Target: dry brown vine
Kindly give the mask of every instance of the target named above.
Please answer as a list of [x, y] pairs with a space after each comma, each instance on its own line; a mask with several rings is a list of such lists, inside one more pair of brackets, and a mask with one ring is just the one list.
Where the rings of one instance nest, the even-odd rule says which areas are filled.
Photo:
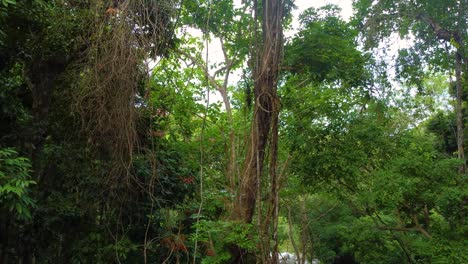
[[159, 54], [161, 50], [166, 48], [171, 37], [171, 30], [169, 24], [176, 5], [173, 1], [147, 1], [143, 0], [117, 1], [91, 0], [89, 3], [92, 16], [89, 22], [93, 28], [88, 37], [88, 45], [84, 57], [79, 66], [79, 80], [74, 96], [74, 111], [81, 118], [83, 131], [88, 139], [88, 143], [95, 147], [102, 159], [110, 161], [108, 180], [111, 187], [116, 186], [129, 181], [129, 175], [132, 156], [138, 145], [136, 126], [138, 115], [138, 108], [142, 106], [138, 99], [138, 91], [149, 76], [144, 61]]

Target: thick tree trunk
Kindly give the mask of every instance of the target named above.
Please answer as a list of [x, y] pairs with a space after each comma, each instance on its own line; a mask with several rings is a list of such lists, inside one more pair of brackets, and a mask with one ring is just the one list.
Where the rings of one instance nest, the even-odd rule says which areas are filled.
[[[255, 51], [254, 57], [255, 63], [253, 71], [254, 85], [254, 97], [255, 99], [253, 121], [245, 159], [238, 192], [234, 207], [233, 214], [233, 219], [246, 223], [251, 223], [254, 213], [258, 194], [259, 194], [267, 147], [271, 133], [277, 133], [277, 129], [271, 129], [277, 126], [278, 119], [279, 101], [276, 91], [278, 75], [279, 63], [281, 56], [283, 42], [282, 21], [284, 9], [284, 4], [282, 0], [263, 0], [262, 5], [262, 40], [256, 40], [260, 42]], [[234, 263], [247, 263], [238, 255], [242, 255], [242, 248], [233, 250]], [[272, 150], [270, 155], [276, 155], [276, 151]]]
[[48, 131], [49, 119], [49, 111], [51, 103], [52, 89], [57, 78], [65, 70], [65, 64], [61, 62], [52, 61], [42, 61], [39, 59], [28, 62], [31, 66], [24, 71], [24, 77], [28, 86], [32, 93], [33, 104], [32, 109], [33, 116], [32, 125], [33, 129], [30, 132], [28, 146], [33, 167], [33, 172], [35, 180], [39, 182], [41, 179], [42, 169], [39, 157], [42, 151]]
[[[30, 65], [26, 67], [23, 76], [32, 94], [33, 103], [32, 108], [33, 117], [31, 127], [33, 128], [27, 134], [26, 142], [27, 150], [31, 159], [33, 172], [33, 179], [40, 185], [42, 185], [45, 177], [43, 177], [46, 173], [43, 162], [40, 157], [44, 149], [48, 133], [49, 121], [49, 112], [52, 101], [51, 101], [53, 89], [56, 79], [65, 71], [65, 64], [61, 58], [52, 59], [47, 61], [42, 61], [42, 58], [38, 58], [26, 63]], [[33, 223], [28, 221], [24, 228], [24, 233], [19, 240], [21, 245], [16, 247], [21, 253], [21, 263], [34, 263], [34, 251], [35, 245], [32, 243], [34, 234]]]
[[252, 222], [258, 188], [257, 183], [261, 174], [262, 174], [266, 148], [273, 120], [277, 120], [279, 102], [276, 91], [279, 63], [283, 41], [282, 34], [282, 27], [281, 23], [283, 14], [283, 4], [281, 0], [263, 0], [263, 44], [257, 52], [258, 54], [254, 71], [254, 94], [255, 98], [254, 115], [248, 147], [241, 180], [237, 203], [235, 207], [235, 219], [248, 223]]

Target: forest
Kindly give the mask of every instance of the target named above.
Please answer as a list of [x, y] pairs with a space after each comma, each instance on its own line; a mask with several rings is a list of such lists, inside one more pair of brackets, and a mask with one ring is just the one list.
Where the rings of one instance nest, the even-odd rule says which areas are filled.
[[345, 17], [337, 1], [317, 1], [325, 4], [302, 9], [292, 0], [0, 0], [0, 263], [36, 264], [49, 263], [204, 263], [386, 264], [415, 263], [454, 264], [468, 263], [468, 228], [465, 218], [468, 210], [467, 167], [465, 153], [468, 117], [467, 48], [468, 0], [352, 0], [351, 17]]

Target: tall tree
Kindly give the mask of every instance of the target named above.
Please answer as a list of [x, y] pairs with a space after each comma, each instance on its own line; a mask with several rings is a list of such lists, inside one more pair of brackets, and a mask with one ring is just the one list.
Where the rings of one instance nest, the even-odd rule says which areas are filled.
[[189, 61], [203, 71], [205, 79], [210, 87], [218, 92], [222, 99], [226, 113], [229, 130], [226, 166], [226, 170], [225, 174], [230, 192], [235, 192], [236, 186], [236, 177], [239, 173], [235, 165], [238, 152], [236, 145], [236, 138], [234, 126], [234, 117], [235, 111], [231, 104], [229, 87], [230, 78], [235, 70], [243, 66], [248, 55], [248, 41], [251, 34], [244, 34], [248, 29], [251, 19], [247, 11], [249, 4], [245, 3], [237, 8], [232, 0], [220, 1], [215, 4], [205, 0], [191, 0], [185, 2], [186, 11], [183, 16], [183, 23], [200, 30], [204, 33], [205, 40], [211, 44], [204, 48], [210, 53], [209, 46], [218, 42], [222, 51], [222, 60], [219, 64], [210, 62], [209, 57], [204, 54], [202, 49], [188, 47], [188, 45], [181, 46], [178, 50], [183, 60]]
[[[0, 263], [22, 262], [27, 263], [114, 262], [123, 255], [103, 253], [101, 245], [125, 240], [127, 230], [146, 217], [150, 209], [145, 206], [130, 206], [131, 202], [154, 200], [152, 183], [145, 180], [151, 177], [139, 175], [138, 169], [148, 167], [138, 165], [132, 155], [143, 150], [143, 140], [137, 150], [129, 145], [136, 145], [137, 136], [149, 142], [147, 126], [142, 125], [137, 134], [132, 131], [149, 119], [147, 115], [136, 115], [143, 112], [148, 102], [137, 102], [142, 96], [148, 74], [143, 71], [143, 61], [150, 55], [163, 55], [162, 51], [172, 46], [165, 36], [172, 39], [175, 1], [114, 1], [117, 6], [106, 0], [76, 1], [21, 1], [8, 0], [0, 2], [0, 109], [0, 148], [15, 147], [20, 155], [30, 158], [33, 170], [32, 175], [36, 184], [30, 195], [37, 203], [37, 208], [31, 211], [31, 218], [16, 221], [14, 214], [0, 214]], [[120, 164], [125, 163], [125, 177], [131, 175], [132, 180], [123, 185], [122, 177], [111, 191], [111, 184], [103, 184], [105, 176], [117, 175], [108, 171], [119, 166], [111, 165], [112, 156]], [[26, 188], [29, 183], [22, 180], [28, 168], [21, 159], [10, 158], [25, 170], [3, 170], [3, 157], [0, 164], [2, 171]], [[78, 244], [85, 243], [90, 234], [102, 242], [94, 243], [92, 262], [87, 256], [76, 251], [88, 251]], [[116, 208], [124, 208], [124, 204], [133, 209], [146, 212], [142, 219], [137, 211], [124, 210], [135, 218], [130, 221], [114, 214]], [[109, 148], [114, 142], [124, 147], [122, 152]], [[103, 218], [111, 219], [119, 224], [104, 223]], [[171, 172], [172, 181], [177, 183], [176, 173]], [[123, 122], [116, 122], [115, 117], [123, 117]], [[125, 159], [116, 158], [124, 153]], [[116, 199], [109, 199], [111, 192]], [[103, 232], [104, 225], [110, 228]], [[78, 112], [83, 115], [71, 115]], [[177, 169], [182, 167], [179, 161]]]
[[[283, 29], [282, 25], [284, 16], [285, 4], [284, 0], [263, 0], [260, 4], [254, 0], [255, 24], [261, 18], [261, 30], [254, 28], [257, 35], [250, 64], [253, 68], [254, 90], [254, 113], [248, 145], [235, 206], [233, 218], [246, 223], [252, 222], [261, 184], [268, 143], [270, 147], [270, 175], [272, 179], [276, 178], [275, 172], [277, 150], [279, 101], [277, 91], [279, 67], [283, 45]], [[244, 263], [240, 249], [238, 250], [233, 263]], [[278, 262], [277, 255], [274, 254], [273, 264]], [[273, 179], [273, 192], [278, 192]]]
[[[391, 36], [392, 34], [397, 33], [402, 37], [415, 35], [415, 44], [410, 53], [402, 53], [417, 59], [403, 59], [405, 64], [399, 66], [403, 76], [408, 69], [421, 71], [421, 62], [431, 66], [436, 69], [455, 71], [456, 87], [456, 100], [457, 140], [458, 158], [465, 160], [464, 140], [463, 99], [464, 75], [466, 71], [467, 60], [466, 55], [466, 45], [467, 33], [466, 28], [468, 16], [466, 12], [467, 0], [447, 0], [443, 1], [431, 0], [357, 0], [354, 5], [357, 11], [356, 17], [362, 27], [362, 31], [366, 41], [367, 47], [376, 47], [380, 41]], [[413, 72], [408, 75], [412, 81], [420, 82]], [[465, 171], [465, 164], [459, 170]]]

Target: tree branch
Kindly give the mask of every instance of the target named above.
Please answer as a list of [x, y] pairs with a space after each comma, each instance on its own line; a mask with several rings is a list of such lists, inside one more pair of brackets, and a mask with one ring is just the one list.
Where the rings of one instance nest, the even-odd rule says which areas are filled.
[[438, 39], [440, 39], [449, 42], [453, 39], [458, 43], [459, 43], [459, 38], [455, 36], [458, 35], [455, 33], [445, 29], [432, 18], [428, 16], [429, 15], [423, 13], [419, 13], [416, 17], [418, 19], [423, 22], [424, 22], [430, 26], [436, 35]]
[[416, 226], [407, 228], [408, 227], [394, 227], [382, 226], [378, 226], [379, 229], [383, 230], [387, 230], [405, 232], [419, 232], [423, 234], [426, 238], [432, 239], [432, 237], [427, 231], [423, 229], [420, 225], [416, 224]]
[[415, 228], [425, 236], [430, 239], [432, 239], [432, 236], [421, 226], [417, 217], [418, 216], [413, 214], [412, 217], [413, 221], [415, 225]]
[[212, 77], [206, 69], [206, 65], [203, 64], [205, 63], [199, 62], [201, 61], [187, 52], [183, 50], [179, 50], [179, 51], [182, 55], [186, 57], [195, 65], [201, 69], [202, 69], [205, 76], [212, 86], [217, 90], [222, 90], [222, 86], [218, 83], [214, 77], [213, 75]]

